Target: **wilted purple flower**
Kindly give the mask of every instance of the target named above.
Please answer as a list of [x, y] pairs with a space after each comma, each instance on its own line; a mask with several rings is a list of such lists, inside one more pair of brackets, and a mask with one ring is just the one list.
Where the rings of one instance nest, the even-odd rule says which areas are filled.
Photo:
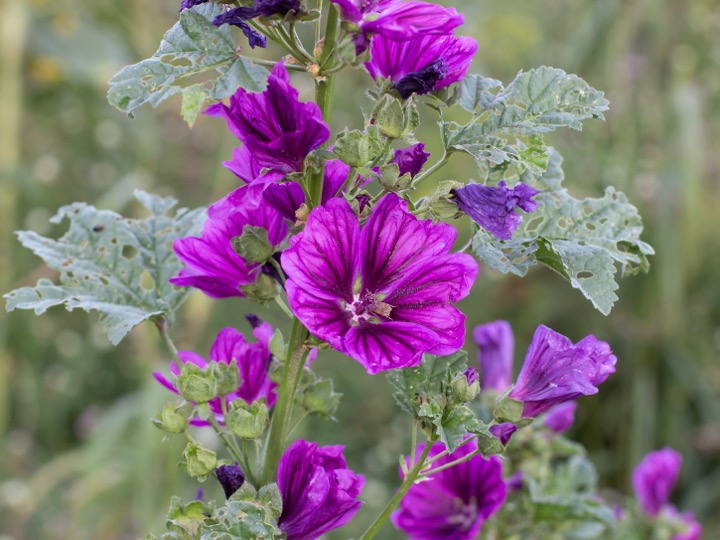
[[548, 410], [544, 418], [544, 424], [557, 435], [565, 432], [573, 425], [575, 418], [575, 413], [577, 406], [577, 401], [568, 401], [568, 402], [560, 404]]
[[509, 422], [492, 425], [489, 429], [490, 433], [499, 439], [503, 445], [507, 445], [507, 444], [512, 436], [517, 430], [517, 427], [513, 423]]
[[[243, 334], [232, 328], [223, 328], [218, 334], [210, 350], [209, 361], [198, 354], [190, 351], [178, 351], [182, 364], [192, 363], [204, 370], [208, 367], [210, 362], [218, 362], [228, 364], [234, 359], [236, 363], [241, 383], [237, 390], [225, 396], [226, 405], [240, 398], [249, 404], [262, 399], [266, 399], [268, 407], [272, 407], [276, 400], [275, 387], [277, 386], [269, 377], [268, 372], [272, 358], [269, 348], [269, 343], [274, 331], [270, 324], [262, 323], [252, 330], [257, 342], [247, 343]], [[220, 423], [224, 421], [220, 396], [208, 402], [210, 408]], [[173, 382], [159, 372], [152, 373], [157, 381], [174, 393], [178, 393]], [[171, 375], [178, 377], [181, 371], [173, 361], [170, 366]], [[194, 419], [190, 422], [194, 425], [209, 425], [205, 420]]]
[[362, 503], [358, 498], [365, 482], [364, 477], [347, 468], [342, 452], [344, 446], [328, 446], [320, 447], [316, 444], [297, 439], [285, 452], [279, 462], [277, 484], [282, 497], [282, 513], [278, 521], [278, 526], [287, 536], [287, 540], [313, 540], [331, 530], [345, 525], [359, 509]]
[[186, 9], [189, 9], [197, 5], [199, 5], [208, 2], [208, 0], [182, 0], [181, 3], [179, 11], [182, 11]]
[[510, 386], [512, 375], [514, 340], [512, 329], [509, 323], [503, 320], [499, 320], [476, 326], [473, 335], [478, 348], [479, 363], [481, 367], [482, 383], [480, 387], [484, 390], [491, 389], [498, 392], [503, 392]]
[[[410, 536], [408, 540], [471, 540], [477, 536], [484, 522], [502, 506], [506, 496], [506, 486], [502, 476], [502, 462], [495, 456], [486, 459], [479, 455], [452, 467], [433, 473], [434, 469], [461, 458], [477, 450], [477, 444], [474, 440], [456, 449], [453, 453], [432, 463], [427, 473], [431, 473], [428, 479], [414, 484], [391, 517], [395, 526]], [[444, 444], [435, 442], [429, 456], [434, 456], [445, 450]]]
[[422, 94], [445, 87], [462, 79], [466, 74], [477, 50], [477, 42], [469, 37], [456, 37], [448, 35], [426, 35], [413, 39], [401, 40], [389, 39], [383, 36], [378, 36], [373, 39], [371, 47], [371, 60], [364, 65], [375, 80], [379, 77], [389, 78], [395, 83], [394, 87], [404, 100], [413, 93]]
[[240, 87], [231, 98], [229, 106], [222, 103], [214, 104], [204, 112], [213, 116], [224, 116], [231, 132], [243, 142], [249, 152], [261, 167], [288, 173], [303, 170], [305, 159], [309, 152], [321, 145], [329, 138], [330, 132], [322, 118], [322, 114], [318, 106], [310, 101], [302, 103], [298, 100], [299, 92], [290, 85], [290, 79], [284, 66], [281, 62], [276, 64], [269, 76], [266, 90], [260, 93], [251, 93]]
[[480, 184], [469, 184], [454, 191], [456, 202], [461, 210], [482, 227], [497, 237], [504, 240], [510, 240], [522, 221], [522, 217], [515, 210], [516, 206], [529, 213], [537, 210], [537, 203], [531, 198], [539, 192], [525, 183], [519, 183], [511, 189], [506, 187], [505, 181], [500, 181], [496, 187], [491, 187]]
[[393, 159], [389, 162], [398, 165], [399, 173], [401, 176], [409, 173], [414, 178], [422, 169], [430, 154], [424, 151], [425, 147], [425, 143], [418, 143], [410, 147], [397, 149], [396, 148]]
[[240, 28], [246, 37], [251, 48], [258, 46], [262, 48], [267, 47], [267, 40], [265, 36], [252, 28], [247, 21], [257, 16], [255, 8], [251, 7], [238, 7], [227, 11], [215, 17], [212, 22], [213, 25], [218, 27], [227, 24]]
[[671, 448], [667, 447], [647, 454], [633, 472], [632, 481], [636, 495], [644, 512], [652, 517], [656, 516], [667, 503], [671, 492], [676, 482], [682, 462], [682, 456]]
[[381, 199], [362, 228], [350, 205], [343, 199], [331, 199], [325, 206], [312, 209], [303, 232], [291, 238], [290, 247], [282, 255], [282, 265], [287, 277], [286, 287], [290, 304], [294, 312], [311, 333], [326, 341], [334, 348], [359, 361], [371, 375], [383, 370], [419, 365], [423, 353], [445, 355], [457, 351], [464, 342], [464, 315], [451, 304], [467, 295], [478, 271], [477, 263], [467, 254], [450, 252], [456, 237], [456, 229], [444, 224], [418, 219], [407, 210], [407, 203], [394, 194], [388, 194]]
[[597, 393], [597, 386], [606, 380], [609, 375], [614, 372], [617, 359], [606, 342], [600, 341], [591, 335], [586, 337], [574, 345], [568, 338], [542, 325], [536, 329], [515, 386], [508, 396], [524, 402], [523, 417], [534, 417], [556, 405], [576, 398], [581, 395], [591, 395]]
[[230, 498], [245, 482], [245, 476], [236, 461], [234, 465], [223, 465], [215, 469], [218, 480], [224, 491], [226, 498]]
[[262, 227], [268, 231], [268, 240], [274, 247], [281, 244], [287, 234], [287, 226], [281, 215], [268, 204], [260, 204], [254, 208], [243, 208], [242, 204], [230, 201], [229, 196], [213, 205], [222, 210], [214, 212], [211, 206], [210, 217], [205, 223], [201, 237], [187, 237], [175, 240], [173, 246], [176, 253], [185, 266], [178, 275], [168, 281], [178, 286], [192, 286], [201, 290], [210, 297], [219, 298], [235, 296], [246, 296], [238, 287], [254, 283], [262, 268], [260, 264], [245, 260], [236, 253], [232, 245], [232, 238], [242, 235], [245, 226]]

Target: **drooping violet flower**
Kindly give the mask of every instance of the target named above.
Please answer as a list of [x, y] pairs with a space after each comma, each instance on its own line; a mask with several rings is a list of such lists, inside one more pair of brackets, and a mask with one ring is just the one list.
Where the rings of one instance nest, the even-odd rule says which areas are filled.
[[501, 443], [505, 446], [509, 441], [513, 434], [517, 431], [517, 427], [512, 423], [506, 422], [491, 426], [489, 429], [490, 433], [499, 439]]
[[269, 76], [266, 90], [260, 93], [251, 93], [240, 87], [231, 98], [229, 105], [218, 103], [208, 108], [204, 113], [214, 116], [222, 116], [226, 118], [230, 131], [243, 142], [249, 152], [261, 167], [288, 173], [303, 170], [305, 159], [309, 152], [323, 144], [329, 138], [330, 132], [322, 118], [322, 114], [318, 106], [311, 102], [299, 102], [299, 92], [290, 85], [290, 80], [283, 63], [279, 62], [275, 66]]
[[522, 221], [521, 215], [514, 211], [516, 207], [530, 213], [537, 209], [537, 203], [531, 198], [539, 192], [525, 183], [518, 183], [514, 188], [507, 188], [504, 180], [494, 187], [487, 186], [480, 184], [469, 184], [461, 188], [454, 190], [455, 201], [461, 210], [482, 227], [497, 237], [504, 240], [510, 240]]
[[240, 28], [248, 40], [250, 47], [254, 49], [257, 46], [263, 48], [267, 48], [267, 38], [262, 34], [252, 28], [247, 22], [257, 15], [255, 8], [249, 7], [238, 7], [227, 11], [215, 17], [212, 22], [213, 25], [218, 27], [227, 24]]
[[393, 159], [389, 162], [397, 165], [401, 176], [409, 173], [413, 178], [421, 171], [430, 154], [425, 151], [425, 143], [418, 143], [410, 147], [397, 149], [396, 148]]
[[575, 418], [575, 413], [577, 406], [577, 401], [568, 401], [568, 402], [560, 404], [548, 410], [544, 418], [544, 424], [552, 431], [557, 434], [561, 434], [568, 430], [573, 425]]
[[186, 9], [189, 9], [197, 5], [199, 5], [208, 2], [208, 0], [182, 0], [181, 3], [179, 11], [182, 11]]
[[298, 440], [291, 444], [280, 459], [277, 477], [277, 484], [282, 497], [282, 513], [278, 521], [278, 526], [287, 536], [287, 540], [314, 540], [330, 530], [346, 525], [363, 504], [358, 499], [366, 478], [348, 469], [342, 452], [344, 446], [329, 446], [319, 447], [317, 443], [313, 443], [303, 440]]
[[[178, 351], [182, 364], [192, 363], [204, 370], [208, 367], [210, 362], [219, 362], [228, 364], [235, 359], [241, 383], [237, 390], [225, 396], [226, 405], [240, 398], [249, 404], [264, 398], [269, 408], [273, 406], [277, 398], [275, 391], [276, 384], [270, 380], [268, 372], [272, 358], [269, 348], [269, 343], [274, 331], [270, 324], [262, 323], [253, 329], [253, 334], [257, 341], [252, 343], [246, 341], [243, 334], [232, 328], [223, 328], [218, 334], [210, 350], [209, 361], [192, 351]], [[208, 402], [210, 408], [220, 423], [224, 422], [220, 397], [217, 397]], [[152, 373], [157, 381], [174, 393], [178, 393], [173, 382], [159, 372]], [[181, 372], [176, 363], [172, 362], [169, 367], [173, 376], [178, 377]], [[194, 419], [190, 421], [194, 425], [208, 425], [208, 422], [200, 419]]]
[[591, 395], [598, 392], [597, 386], [606, 380], [609, 375], [614, 372], [617, 360], [607, 343], [599, 340], [591, 335], [574, 344], [566, 337], [540, 324], [534, 334], [516, 383], [508, 397], [524, 402], [523, 417], [534, 417], [556, 405], [576, 398], [582, 395]]
[[423, 94], [445, 87], [458, 81], [466, 75], [477, 49], [477, 42], [469, 37], [456, 37], [448, 35], [426, 35], [413, 39], [400, 41], [379, 36], [373, 39], [371, 47], [371, 60], [365, 63], [365, 67], [375, 81], [380, 77], [391, 79], [395, 83], [394, 87], [404, 100], [414, 93]]
[[331, 199], [325, 206], [313, 209], [302, 232], [290, 239], [290, 247], [282, 255], [282, 265], [287, 277], [286, 288], [291, 308], [309, 331], [335, 348], [360, 362], [371, 375], [384, 370], [418, 365], [424, 353], [443, 355], [457, 351], [463, 345], [465, 316], [452, 304], [467, 295], [479, 269], [472, 257], [462, 253], [449, 253], [457, 235], [454, 228], [444, 224], [418, 219], [408, 211], [406, 202], [391, 192], [381, 199], [362, 228], [350, 205], [343, 199]]
[[173, 246], [176, 253], [185, 266], [176, 277], [170, 278], [170, 282], [178, 286], [192, 286], [201, 290], [207, 295], [214, 298], [222, 298], [236, 296], [246, 296], [239, 287], [254, 283], [258, 275], [263, 269], [260, 264], [245, 260], [236, 253], [232, 245], [232, 238], [242, 235], [245, 226], [262, 227], [268, 231], [268, 241], [275, 247], [282, 243], [288, 231], [285, 221], [279, 213], [268, 204], [260, 204], [256, 207], [247, 209], [226, 197], [213, 206], [223, 211], [210, 209], [208, 219], [205, 223], [201, 237], [187, 237], [175, 240]]
[[217, 478], [224, 491], [226, 498], [230, 498], [245, 482], [245, 475], [236, 461], [233, 465], [223, 465], [215, 469]]
[[671, 492], [675, 485], [682, 462], [682, 456], [671, 448], [667, 447], [661, 450], [655, 451], [646, 455], [633, 472], [632, 481], [636, 495], [644, 512], [651, 517], [655, 517], [667, 503]]
[[[484, 522], [500, 508], [505, 499], [507, 490], [502, 475], [502, 462], [495, 456], [486, 459], [479, 455], [452, 467], [432, 473], [434, 469], [461, 458], [477, 450], [476, 440], [461, 446], [452, 453], [433, 462], [426, 474], [430, 473], [428, 479], [414, 484], [403, 499], [398, 509], [390, 517], [397, 528], [409, 535], [409, 540], [469, 540], [476, 538]], [[443, 443], [435, 443], [429, 454], [431, 458], [445, 450]], [[420, 455], [422, 448], [421, 444], [415, 454]]]
[[514, 348], [514, 339], [511, 326], [507, 321], [498, 320], [492, 322], [476, 326], [473, 333], [474, 339], [478, 347], [478, 355], [482, 378], [481, 388], [484, 390], [491, 389], [497, 392], [504, 392], [510, 385], [512, 377], [512, 372]]

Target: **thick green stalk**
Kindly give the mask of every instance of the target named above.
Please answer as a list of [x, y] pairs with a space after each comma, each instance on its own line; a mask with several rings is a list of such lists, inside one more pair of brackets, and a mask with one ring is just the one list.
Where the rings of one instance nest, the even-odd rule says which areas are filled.
[[275, 407], [266, 450], [266, 455], [263, 474], [264, 483], [268, 483], [274, 480], [277, 471], [277, 467], [284, 448], [285, 439], [292, 412], [298, 385], [303, 368], [309, 352], [303, 349], [303, 345], [308, 334], [306, 329], [299, 320], [294, 318], [288, 350], [288, 356], [286, 360], [283, 379], [278, 388], [278, 397]]
[[[324, 121], [329, 124], [332, 116], [334, 81], [334, 73], [325, 74], [320, 73], [316, 81], [316, 102], [322, 113]], [[323, 48], [319, 61], [319, 65], [327, 65], [328, 69], [332, 68], [332, 62], [328, 62], [328, 58], [335, 48], [335, 44], [339, 27], [339, 12], [336, 4], [330, 4], [329, 9]], [[307, 205], [311, 208], [320, 204], [321, 200], [324, 177], [324, 165], [308, 178], [308, 189], [310, 198]]]
[[383, 511], [375, 520], [360, 538], [359, 540], [370, 540], [375, 536], [404, 497], [419, 475], [425, 464], [425, 461], [433, 445], [431, 441], [427, 441], [418, 461], [412, 469], [408, 473], [398, 490], [393, 497], [388, 503]]

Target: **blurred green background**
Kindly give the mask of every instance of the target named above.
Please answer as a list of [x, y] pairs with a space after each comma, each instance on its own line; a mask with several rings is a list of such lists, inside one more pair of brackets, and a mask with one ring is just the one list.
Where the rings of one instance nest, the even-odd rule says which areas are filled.
[[[672, 501], [698, 514], [709, 538], [720, 538], [720, 281], [720, 193], [720, 5], [714, 0], [644, 0], [464, 1], [453, 2], [466, 16], [465, 31], [481, 43], [473, 71], [509, 82], [518, 70], [547, 64], [576, 73], [607, 94], [612, 107], [605, 122], [587, 122], [585, 131], [555, 133], [548, 139], [565, 155], [566, 183], [575, 195], [599, 195], [608, 183], [626, 191], [645, 219], [645, 239], [656, 248], [650, 275], [623, 279], [615, 309], [607, 319], [550, 270], [536, 269], [525, 280], [483, 271], [474, 292], [460, 307], [468, 314], [468, 326], [506, 317], [515, 326], [518, 366], [534, 328], [542, 322], [576, 340], [590, 333], [610, 342], [619, 359], [618, 371], [595, 397], [581, 399], [576, 425], [569, 435], [587, 445], [607, 487], [628, 492], [630, 471], [646, 452], [670, 444], [684, 455], [683, 471]], [[131, 196], [134, 187], [176, 196], [184, 206], [207, 205], [234, 187], [236, 179], [219, 164], [230, 156], [234, 141], [220, 120], [201, 117], [192, 131], [180, 120], [178, 101], [142, 110], [131, 120], [106, 104], [107, 81], [120, 67], [150, 56], [177, 17], [177, 0], [33, 0], [1, 0], [0, 5], [0, 253], [0, 290], [4, 292], [54, 275], [19, 245], [11, 231], [25, 228], [56, 237], [65, 230], [47, 222], [59, 206], [80, 200], [128, 214], [137, 212]], [[177, 468], [179, 441], [167, 441], [147, 420], [168, 396], [149, 374], [167, 366], [168, 356], [150, 325], [138, 328], [117, 348], [111, 347], [92, 316], [57, 309], [39, 318], [24, 311], [0, 316], [0, 539], [132, 539], [161, 529], [171, 493], [193, 498], [197, 487]], [[358, 533], [392, 493], [398, 454], [408, 449], [409, 421], [394, 408], [385, 378], [367, 376], [357, 363], [329, 353], [318, 360], [317, 369], [336, 378], [336, 389], [345, 394], [337, 424], [311, 421], [301, 434], [325, 444], [345, 444], [350, 465], [368, 476], [365, 508], [339, 540]], [[206, 354], [218, 330], [227, 324], [248, 331], [242, 315], [250, 310], [289, 332], [282, 314], [238, 300], [211, 301], [197, 292], [184, 307], [173, 333], [180, 347]], [[370, 80], [363, 73], [343, 73], [338, 84], [334, 128], [361, 124], [357, 88]], [[468, 178], [473, 163], [460, 157], [443, 170], [444, 177]], [[433, 121], [417, 135], [438, 150]], [[307, 99], [313, 91], [308, 78], [294, 78]], [[221, 498], [220, 490], [208, 481], [205, 498]], [[397, 538], [388, 526], [381, 538]]]

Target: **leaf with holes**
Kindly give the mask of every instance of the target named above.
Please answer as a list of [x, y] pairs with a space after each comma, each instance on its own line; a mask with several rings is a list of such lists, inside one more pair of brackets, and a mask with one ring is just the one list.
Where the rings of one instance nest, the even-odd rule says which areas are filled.
[[624, 194], [608, 186], [602, 198], [574, 199], [563, 186], [562, 157], [551, 148], [548, 168], [545, 174], [534, 180], [527, 174], [522, 179], [540, 191], [535, 197], [539, 209], [525, 217], [510, 241], [504, 241], [483, 230], [478, 231], [473, 238], [473, 251], [484, 262], [499, 271], [524, 276], [529, 268], [539, 262], [555, 270], [568, 280], [604, 314], [608, 314], [617, 298], [615, 292], [618, 287], [615, 277], [619, 265], [622, 275], [648, 271], [648, 256], [654, 253], [652, 247], [639, 239], [644, 227], [637, 211]]
[[[236, 46], [228, 24], [218, 28], [212, 25], [213, 18], [223, 12], [223, 7], [215, 3], [206, 3], [181, 11], [179, 22], [166, 33], [157, 52], [150, 58], [122, 69], [110, 81], [108, 102], [122, 111], [129, 113], [148, 102], [155, 108], [163, 101], [174, 94], [183, 93], [183, 115], [191, 125], [198, 111], [206, 99], [219, 100], [228, 97], [241, 87], [253, 92], [259, 92], [265, 88], [267, 76], [266, 69], [237, 54]], [[195, 81], [199, 74], [206, 75], [202, 83], [185, 85], [188, 79]], [[214, 70], [216, 75], [207, 77]]]
[[187, 297], [192, 289], [174, 287], [167, 281], [183, 267], [172, 248], [174, 239], [199, 234], [205, 218], [205, 209], [190, 210], [181, 208], [172, 216], [166, 215], [178, 202], [172, 197], [164, 198], [136, 190], [135, 197], [153, 214], [147, 219], [128, 219], [112, 211], [100, 210], [81, 202], [62, 207], [50, 222], [59, 224], [64, 218], [70, 221], [69, 231], [58, 240], [47, 238], [30, 231], [17, 232], [20, 242], [44, 260], [47, 265], [60, 273], [58, 285], [47, 279], [40, 279], [35, 287], [23, 287], [5, 295], [8, 312], [17, 309], [33, 309], [38, 316], [52, 306], [63, 305], [69, 310], [77, 308], [100, 311], [100, 320], [111, 342], [116, 345], [136, 324], [154, 317], [162, 317], [171, 323], [175, 311]]

